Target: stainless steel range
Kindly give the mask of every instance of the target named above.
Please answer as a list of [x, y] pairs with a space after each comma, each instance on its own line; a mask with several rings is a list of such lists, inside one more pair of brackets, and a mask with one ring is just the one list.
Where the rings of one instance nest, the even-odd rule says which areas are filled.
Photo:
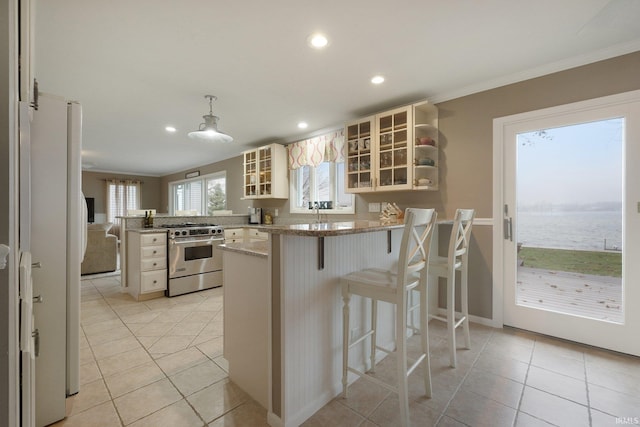
[[168, 271], [168, 285], [167, 296], [170, 297], [220, 286], [223, 284], [222, 267], [222, 252], [216, 247], [224, 242], [224, 232], [223, 227], [211, 224], [205, 224], [184, 223], [180, 224], [163, 225], [162, 227], [168, 228], [168, 258], [169, 262]]

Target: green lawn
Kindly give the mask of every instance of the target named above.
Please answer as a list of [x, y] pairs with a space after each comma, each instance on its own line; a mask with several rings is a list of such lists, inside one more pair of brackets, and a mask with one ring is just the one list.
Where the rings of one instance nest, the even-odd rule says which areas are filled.
[[522, 247], [517, 257], [524, 262], [523, 266], [527, 267], [580, 273], [604, 276], [617, 277], [621, 277], [621, 273], [622, 261], [620, 252], [607, 252], [535, 248]]

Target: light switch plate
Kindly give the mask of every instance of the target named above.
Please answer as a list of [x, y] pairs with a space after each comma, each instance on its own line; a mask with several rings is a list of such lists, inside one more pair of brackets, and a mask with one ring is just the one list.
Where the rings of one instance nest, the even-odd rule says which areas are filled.
[[381, 203], [369, 203], [368, 207], [368, 211], [371, 213], [380, 212], [381, 207], [380, 204]]

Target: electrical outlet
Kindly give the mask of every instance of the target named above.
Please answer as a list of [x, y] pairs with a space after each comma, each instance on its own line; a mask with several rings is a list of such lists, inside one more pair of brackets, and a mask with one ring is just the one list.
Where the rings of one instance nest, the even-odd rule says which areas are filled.
[[274, 217], [277, 217], [278, 215], [278, 209], [274, 209]]
[[380, 203], [369, 203], [368, 207], [368, 211], [371, 213], [381, 212], [380, 211], [381, 207]]

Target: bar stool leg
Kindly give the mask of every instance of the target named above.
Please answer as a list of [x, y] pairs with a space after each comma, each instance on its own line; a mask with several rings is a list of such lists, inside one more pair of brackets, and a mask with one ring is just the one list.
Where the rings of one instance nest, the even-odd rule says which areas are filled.
[[428, 300], [427, 295], [428, 289], [426, 276], [425, 276], [419, 295], [420, 301], [419, 299], [420, 307], [419, 311], [420, 319], [420, 329], [422, 353], [426, 355], [422, 365], [426, 396], [430, 398], [432, 397], [432, 387], [430, 369], [429, 340], [428, 333], [428, 309], [427, 302]]
[[470, 341], [469, 318], [468, 308], [468, 304], [467, 267], [467, 263], [465, 259], [461, 273], [461, 307], [462, 315], [464, 318], [463, 324], [463, 328], [465, 344], [465, 349], [470, 349], [471, 345]]
[[348, 373], [349, 345], [350, 345], [349, 329], [350, 315], [350, 295], [347, 289], [344, 286], [342, 291], [343, 303], [343, 359], [342, 374], [343, 396], [346, 400], [347, 397]]
[[406, 336], [406, 326], [407, 314], [406, 310], [402, 310], [401, 307], [397, 307], [396, 314], [396, 322], [397, 370], [398, 390], [400, 409], [401, 426], [409, 426], [409, 413], [408, 390], [407, 365]]
[[447, 306], [446, 310], [448, 343], [450, 355], [450, 366], [454, 368], [456, 367], [456, 351], [455, 328], [455, 271], [451, 266], [447, 278]]
[[370, 372], [375, 372], [376, 347], [377, 345], [377, 300], [372, 298], [371, 313], [371, 331], [372, 329], [370, 352]]

